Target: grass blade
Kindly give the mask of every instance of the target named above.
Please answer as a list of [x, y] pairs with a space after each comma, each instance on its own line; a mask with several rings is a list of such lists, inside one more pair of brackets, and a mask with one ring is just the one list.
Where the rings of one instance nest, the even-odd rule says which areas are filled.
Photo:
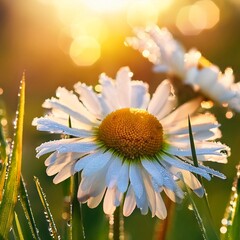
[[7, 175], [8, 175], [6, 182], [4, 186], [4, 192], [1, 203], [0, 208], [0, 238], [7, 239], [12, 223], [14, 216], [14, 209], [17, 201], [19, 185], [20, 185], [21, 166], [22, 158], [22, 147], [23, 125], [24, 116], [25, 94], [25, 80], [23, 75], [20, 87], [19, 101], [16, 120], [16, 126], [13, 145], [9, 163], [10, 165]]
[[14, 224], [14, 229], [16, 230], [14, 230], [16, 237], [16, 239], [23, 240], [24, 240], [24, 239], [21, 226], [19, 221], [18, 216], [16, 212], [14, 212], [14, 222], [13, 226]]
[[224, 240], [236, 240], [240, 239], [240, 195], [239, 197], [240, 191], [240, 165], [238, 165], [237, 168], [237, 175], [233, 183], [231, 196], [225, 212], [224, 217], [222, 220], [222, 226], [220, 229], [221, 235], [221, 239]]
[[40, 180], [36, 177], [34, 177], [34, 180], [36, 185], [37, 191], [44, 209], [45, 216], [47, 221], [49, 225], [48, 229], [51, 237], [54, 239], [60, 239], [60, 237], [57, 230], [53, 217], [50, 210], [49, 205], [47, 201], [45, 193], [44, 193], [39, 181]]
[[7, 145], [4, 135], [3, 127], [1, 123], [2, 117], [1, 115], [0, 118], [0, 157], [1, 161], [0, 170], [0, 203], [2, 199], [2, 195], [4, 187], [5, 180], [6, 176], [7, 162], [8, 158], [7, 157], [7, 149], [6, 151]]
[[30, 228], [33, 239], [37, 239], [38, 240], [40, 239], [39, 235], [39, 231], [37, 228], [34, 217], [32, 211], [26, 187], [23, 177], [21, 176], [20, 188], [19, 195], [19, 199], [24, 212], [24, 214], [28, 222], [28, 224]]
[[[79, 202], [77, 198], [77, 194], [79, 182], [79, 174], [74, 174], [76, 175], [71, 176], [66, 182], [64, 190], [67, 195], [67, 199], [69, 200], [67, 203], [68, 211], [68, 215], [67, 234], [67, 238], [68, 240], [77, 239], [85, 239], [85, 232], [84, 228], [83, 223], [82, 205]], [[72, 127], [71, 117], [69, 115], [68, 124], [71, 129]], [[77, 227], [76, 229], [75, 225], [76, 226], [80, 226], [81, 230]], [[68, 138], [72, 138], [72, 136], [65, 136]]]
[[[205, 190], [204, 191], [204, 195], [203, 199], [194, 199], [194, 198], [188, 190], [188, 195], [196, 217], [198, 223], [204, 238], [204, 239], [209, 240], [219, 240], [219, 238], [215, 230], [209, 205], [207, 197]], [[189, 136], [192, 155], [193, 162], [195, 167], [199, 166], [196, 153], [194, 141], [191, 124], [190, 117], [188, 117]], [[203, 182], [201, 177], [197, 175], [197, 177], [203, 187]]]

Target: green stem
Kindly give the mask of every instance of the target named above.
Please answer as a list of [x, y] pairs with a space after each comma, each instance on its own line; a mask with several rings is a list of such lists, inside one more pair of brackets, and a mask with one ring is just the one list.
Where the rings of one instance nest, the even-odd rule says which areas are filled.
[[113, 236], [113, 240], [119, 240], [120, 238], [120, 207], [117, 207], [114, 213], [114, 217], [113, 230], [114, 234]]
[[120, 207], [117, 207], [114, 213], [114, 214], [109, 217], [109, 240], [124, 240], [124, 221], [122, 213], [122, 205], [118, 206]]
[[[71, 181], [72, 181], [71, 187], [72, 185], [72, 202], [70, 212], [71, 210], [72, 216], [72, 221], [71, 225], [72, 229], [72, 233], [73, 239], [85, 239], [85, 233], [83, 225], [82, 216], [82, 208], [77, 198], [77, 194], [79, 182], [78, 179], [78, 174], [76, 174], [72, 177]], [[79, 230], [79, 225], [81, 228], [81, 230]]]

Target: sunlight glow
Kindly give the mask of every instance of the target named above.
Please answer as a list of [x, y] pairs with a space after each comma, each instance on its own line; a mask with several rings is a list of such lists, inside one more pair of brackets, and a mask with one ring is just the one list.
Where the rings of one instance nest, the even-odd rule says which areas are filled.
[[177, 16], [176, 24], [178, 28], [183, 34], [188, 35], [196, 35], [198, 34], [205, 29], [209, 29], [215, 26], [218, 22], [220, 18], [220, 11], [216, 4], [213, 1], [209, 0], [201, 0], [196, 2], [192, 5], [184, 6], [186, 7], [181, 8]]
[[106, 11], [110, 11], [108, 12], [114, 11], [118, 11], [123, 9], [127, 3], [127, 0], [82, 0], [85, 5], [91, 9], [95, 11], [101, 12]]
[[150, 1], [138, 1], [140, 2], [135, 1], [130, 4], [127, 10], [127, 21], [129, 25], [133, 27], [136, 26], [145, 26], [149, 24], [152, 24], [157, 23], [158, 17], [158, 10], [154, 4]]
[[[58, 16], [62, 25], [62, 29], [60, 30], [58, 43], [60, 48], [62, 49], [64, 53], [69, 54], [74, 63], [80, 66], [84, 66], [93, 64], [100, 58], [101, 50], [101, 45], [109, 38], [112, 26], [116, 26], [119, 27], [119, 31], [123, 31], [129, 27], [147, 26], [149, 24], [156, 24], [160, 13], [167, 10], [170, 7], [174, 0], [166, 0], [162, 1], [156, 0], [38, 0], [45, 4], [50, 4], [54, 6]], [[110, 43], [111, 47], [115, 47], [114, 43]], [[89, 43], [84, 39], [89, 39]]]
[[73, 40], [72, 44], [71, 44], [69, 52], [70, 56], [75, 64], [79, 66], [89, 66], [95, 63], [99, 58], [101, 54], [101, 49], [100, 45], [97, 40], [92, 37], [86, 36], [82, 36]]

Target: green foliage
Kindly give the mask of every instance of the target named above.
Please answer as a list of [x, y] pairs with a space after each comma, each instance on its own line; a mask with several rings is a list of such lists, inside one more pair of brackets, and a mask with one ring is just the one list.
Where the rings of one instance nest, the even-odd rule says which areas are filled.
[[40, 239], [39, 235], [39, 231], [37, 228], [33, 214], [31, 207], [31, 205], [29, 199], [28, 194], [24, 180], [22, 176], [21, 175], [20, 189], [19, 194], [19, 198], [23, 211], [28, 223], [33, 239]]
[[239, 197], [240, 191], [240, 165], [238, 165], [237, 168], [237, 175], [233, 183], [232, 190], [229, 203], [227, 205], [223, 220], [222, 219], [221, 236], [221, 240], [235, 240], [240, 239], [240, 195]]
[[50, 210], [49, 205], [47, 201], [46, 196], [41, 186], [38, 178], [36, 177], [34, 177], [34, 180], [36, 185], [37, 191], [44, 209], [44, 211], [45, 217], [49, 225], [48, 229], [51, 237], [53, 238], [51, 239], [59, 239], [60, 237], [57, 230], [52, 214]]
[[[189, 190], [186, 185], [186, 187], [191, 207], [193, 209], [196, 218], [204, 240], [219, 240], [219, 238], [216, 233], [213, 225], [212, 218], [209, 205], [208, 202], [207, 196], [205, 190], [203, 199], [196, 199]], [[198, 167], [198, 162], [195, 147], [190, 118], [188, 116], [189, 136], [190, 142], [193, 161], [195, 166]], [[202, 181], [201, 177], [197, 176], [202, 185], [203, 185], [203, 181]]]
[[[6, 139], [4, 135], [4, 128], [2, 124], [0, 124], [0, 161], [1, 159], [0, 166], [0, 203], [2, 199], [2, 195], [5, 181], [6, 176], [7, 162], [8, 161], [6, 149], [7, 149], [7, 143], [5, 139]], [[2, 111], [2, 114], [0, 116], [0, 123], [4, 118], [3, 109], [0, 109], [0, 114]]]
[[16, 212], [14, 212], [14, 224], [13, 226], [15, 235], [15, 239], [24, 240], [23, 234], [22, 231], [21, 225], [19, 221], [18, 216]]
[[9, 165], [7, 172], [7, 177], [4, 186], [2, 200], [0, 207], [0, 238], [7, 239], [9, 232], [11, 228], [14, 217], [14, 209], [17, 202], [18, 192], [19, 187], [20, 183], [21, 168], [22, 156], [22, 149], [23, 127], [24, 112], [25, 100], [25, 82], [23, 78], [20, 86], [19, 103], [17, 111], [16, 122], [16, 126], [13, 145], [8, 163]]

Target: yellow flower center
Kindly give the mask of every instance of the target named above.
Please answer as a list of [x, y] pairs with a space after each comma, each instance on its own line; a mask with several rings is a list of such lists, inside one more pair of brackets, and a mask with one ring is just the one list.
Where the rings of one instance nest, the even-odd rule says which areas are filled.
[[131, 159], [137, 159], [143, 157], [151, 157], [158, 153], [162, 146], [163, 140], [163, 131], [162, 126], [155, 116], [151, 115], [147, 111], [138, 109], [128, 108], [124, 108], [111, 113], [104, 119], [99, 127], [97, 136], [99, 141], [108, 149], [110, 149], [126, 158]]

